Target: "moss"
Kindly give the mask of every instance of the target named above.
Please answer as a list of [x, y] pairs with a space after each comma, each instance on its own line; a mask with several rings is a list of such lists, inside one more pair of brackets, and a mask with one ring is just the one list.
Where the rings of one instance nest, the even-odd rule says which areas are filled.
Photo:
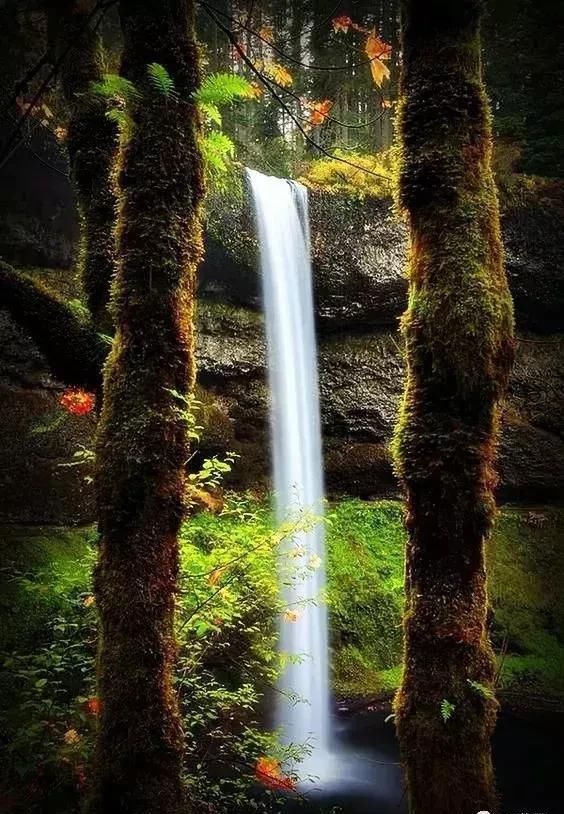
[[[492, 687], [496, 667], [487, 629], [488, 604], [484, 550], [494, 515], [495, 456], [499, 425], [499, 403], [504, 394], [513, 355], [513, 307], [503, 264], [498, 201], [491, 166], [491, 119], [481, 74], [479, 34], [482, 0], [430, 0], [425, 4], [403, 0], [403, 58], [399, 120], [402, 144], [399, 197], [410, 227], [409, 304], [402, 321], [407, 351], [407, 381], [395, 439], [395, 461], [407, 502], [405, 667], [395, 703], [397, 731], [406, 768], [410, 807], [419, 814], [468, 814], [482, 808], [497, 808], [490, 743], [498, 709], [493, 697], [472, 693], [468, 680]], [[447, 728], [438, 713], [446, 697], [457, 708]]]
[[[185, 506], [188, 429], [178, 402], [190, 394], [195, 384], [194, 311], [196, 273], [202, 254], [200, 210], [203, 193], [203, 168], [199, 149], [200, 123], [193, 96], [199, 82], [198, 50], [194, 34], [193, 3], [182, 0], [120, 0], [119, 9], [124, 40], [123, 71], [144, 98], [131, 109], [131, 134], [120, 155], [117, 237], [118, 264], [110, 303], [117, 331], [105, 371], [104, 398], [97, 440], [97, 480], [100, 551], [95, 576], [95, 592], [101, 627], [98, 684], [102, 706], [96, 751], [96, 769], [90, 811], [100, 814], [114, 809], [126, 814], [175, 814], [186, 809], [182, 777], [183, 735], [173, 674], [176, 646], [174, 636], [175, 601], [178, 589], [179, 533]], [[164, 66], [173, 80], [177, 95], [166, 96], [150, 80], [146, 69], [152, 62]]]
[[63, 1], [49, 6], [51, 36], [58, 56], [64, 55], [60, 75], [63, 94], [70, 114], [68, 126], [67, 143], [72, 179], [76, 188], [81, 221], [78, 263], [90, 312], [97, 329], [111, 333], [111, 322], [107, 309], [110, 292], [110, 285], [115, 269], [115, 218], [117, 199], [113, 176], [118, 147], [118, 133], [116, 123], [107, 117], [107, 101], [91, 93], [92, 83], [101, 81], [105, 70], [105, 61], [101, 38], [96, 27], [87, 24], [92, 13], [93, 2]]
[[[332, 611], [334, 689], [340, 695], [363, 696], [396, 689], [401, 677], [401, 620], [404, 602], [403, 579], [405, 536], [402, 504], [392, 501], [373, 502], [345, 501], [334, 506], [328, 527], [330, 596]], [[492, 636], [496, 653], [500, 687], [505, 691], [525, 696], [532, 692], [555, 697], [564, 691], [564, 612], [561, 605], [560, 587], [564, 578], [564, 552], [560, 543], [564, 532], [564, 509], [549, 508], [536, 510], [506, 508], [498, 516], [488, 554], [490, 577], [490, 595], [493, 607]]]
[[[402, 504], [396, 501], [367, 502], [349, 499], [332, 505], [328, 514], [329, 580], [332, 638], [333, 684], [336, 695], [364, 697], [396, 689], [401, 679], [401, 616], [404, 602], [403, 579], [405, 535]], [[564, 509], [542, 508], [535, 510], [505, 508], [498, 517], [488, 557], [491, 599], [493, 604], [493, 636], [502, 690], [526, 698], [531, 693], [558, 698], [564, 691], [564, 610], [561, 601], [561, 586], [564, 579], [564, 550], [560, 544], [564, 533]], [[92, 545], [96, 532], [90, 527], [75, 529], [51, 527], [2, 527], [0, 534], [0, 569], [15, 569], [33, 574], [43, 572], [63, 590], [68, 584], [86, 585], [92, 561]], [[42, 593], [30, 593], [3, 577], [0, 595], [0, 650], [9, 651], [15, 646], [26, 649], [31, 642], [41, 643], [47, 621], [57, 609], [43, 599]], [[189, 542], [209, 550], [209, 541], [246, 533], [244, 522], [203, 512], [190, 523]], [[260, 533], [268, 528], [268, 519], [261, 510], [258, 517]], [[507, 642], [507, 655], [501, 655]]]
[[54, 375], [65, 383], [98, 391], [101, 386], [101, 372], [109, 348], [91, 323], [76, 315], [64, 300], [33, 279], [17, 272], [9, 265], [0, 260], [0, 301], [17, 323], [29, 333], [45, 357]]

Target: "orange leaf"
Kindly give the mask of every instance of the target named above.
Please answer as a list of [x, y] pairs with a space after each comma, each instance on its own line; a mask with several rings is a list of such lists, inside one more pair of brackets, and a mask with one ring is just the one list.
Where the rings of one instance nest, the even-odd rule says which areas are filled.
[[271, 44], [274, 40], [274, 30], [272, 26], [268, 25], [263, 25], [260, 29], [258, 33], [261, 38]]
[[331, 100], [316, 101], [310, 104], [310, 112], [308, 121], [313, 126], [322, 125], [327, 118], [334, 104]]
[[279, 760], [263, 756], [258, 759], [255, 768], [255, 778], [265, 786], [273, 790], [277, 790], [290, 791], [294, 789], [296, 784], [292, 778], [282, 773]]
[[373, 29], [368, 36], [365, 46], [365, 52], [371, 60], [375, 59], [386, 60], [390, 58], [392, 51], [392, 46], [380, 39], [376, 32], [376, 29]]
[[332, 22], [333, 28], [335, 33], [341, 32], [343, 33], [347, 33], [349, 28], [352, 24], [351, 18], [347, 15], [341, 15], [333, 19]]
[[370, 64], [372, 76], [375, 84], [379, 87], [381, 87], [385, 79], [389, 79], [390, 75], [389, 68], [378, 58], [372, 59]]

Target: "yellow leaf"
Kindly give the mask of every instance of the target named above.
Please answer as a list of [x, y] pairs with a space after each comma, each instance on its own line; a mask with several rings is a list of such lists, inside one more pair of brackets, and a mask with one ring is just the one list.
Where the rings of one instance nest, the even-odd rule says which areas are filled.
[[373, 58], [370, 63], [371, 71], [374, 82], [378, 87], [381, 87], [385, 79], [389, 79], [390, 75], [389, 69], [381, 60], [377, 58]]
[[390, 70], [382, 61], [390, 58], [392, 50], [391, 46], [380, 39], [377, 34], [374, 28], [367, 38], [365, 46], [365, 51], [370, 61], [370, 66], [373, 79], [378, 88], [382, 86], [384, 80], [390, 78]]
[[265, 74], [280, 86], [287, 87], [293, 83], [293, 78], [290, 72], [283, 66], [275, 62], [266, 62], [263, 69]]

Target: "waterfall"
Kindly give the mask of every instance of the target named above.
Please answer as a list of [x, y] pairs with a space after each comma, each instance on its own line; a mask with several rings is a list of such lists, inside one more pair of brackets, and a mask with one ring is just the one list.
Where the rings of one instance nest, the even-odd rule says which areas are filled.
[[286, 611], [280, 622], [280, 652], [300, 657], [298, 663], [289, 662], [280, 680], [275, 720], [286, 744], [307, 745], [309, 752], [297, 768], [302, 776], [321, 776], [327, 767], [330, 746], [327, 611], [325, 601], [319, 601], [325, 587], [325, 545], [323, 524], [320, 520], [323, 510], [323, 485], [320, 420], [310, 249], [307, 190], [297, 182], [267, 176], [248, 169], [248, 176], [254, 200], [260, 251], [268, 357], [268, 370], [271, 398], [271, 438], [277, 520], [281, 523], [299, 518], [295, 533], [283, 543], [283, 564], [292, 561], [295, 576], [289, 578], [281, 565], [281, 590]]

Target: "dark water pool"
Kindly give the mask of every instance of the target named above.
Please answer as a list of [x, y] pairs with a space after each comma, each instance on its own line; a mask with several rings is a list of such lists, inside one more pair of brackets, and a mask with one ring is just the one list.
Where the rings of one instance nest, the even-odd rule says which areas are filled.
[[[345, 814], [405, 814], [407, 810], [403, 789], [403, 782], [393, 724], [385, 722], [386, 713], [381, 711], [361, 711], [353, 714], [341, 715], [336, 718], [337, 741], [345, 756], [342, 770], [353, 779], [320, 793], [305, 792], [309, 801], [306, 806], [289, 803], [288, 812], [328, 812], [338, 805]], [[564, 798], [562, 776], [562, 716], [544, 713], [535, 715], [504, 711], [500, 716], [493, 743], [494, 757], [499, 790], [502, 796], [501, 814], [564, 814]]]

